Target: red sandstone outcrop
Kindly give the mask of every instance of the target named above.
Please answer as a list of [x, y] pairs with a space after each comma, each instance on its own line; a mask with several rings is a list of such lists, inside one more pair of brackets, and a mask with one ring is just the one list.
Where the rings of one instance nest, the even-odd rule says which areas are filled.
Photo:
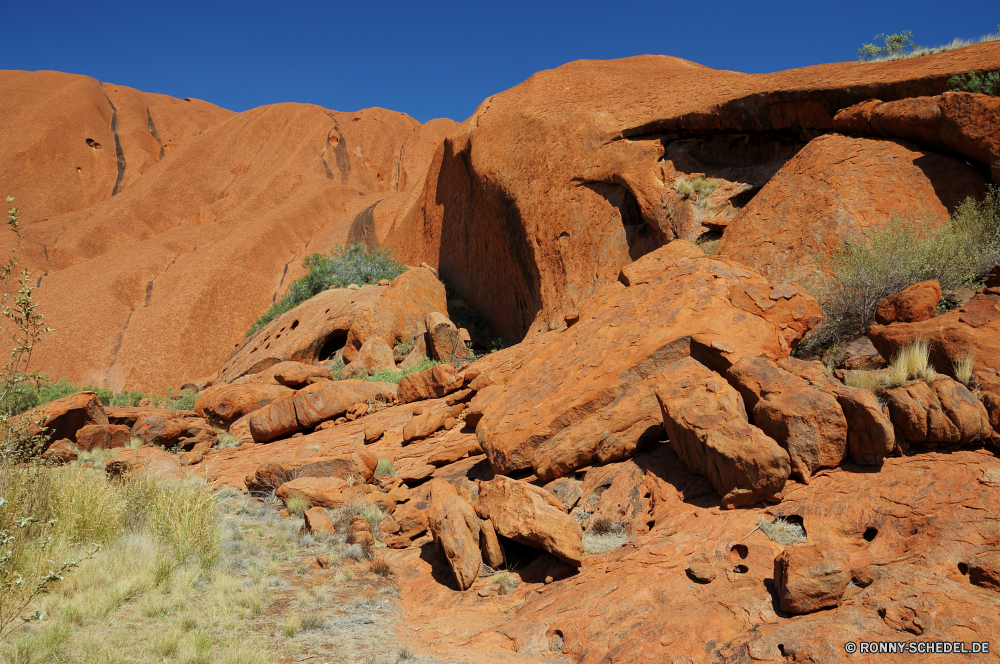
[[803, 545], [786, 548], [774, 561], [774, 576], [775, 590], [782, 610], [795, 614], [803, 614], [838, 605], [851, 581], [851, 573], [844, 556], [821, 545]]
[[941, 291], [940, 284], [935, 280], [931, 280], [912, 284], [901, 291], [883, 300], [879, 303], [874, 317], [877, 324], [886, 325], [896, 322], [920, 322], [932, 318], [936, 315], [937, 307], [941, 299]]
[[43, 436], [43, 450], [48, 444], [65, 439], [75, 442], [79, 430], [89, 425], [108, 425], [108, 419], [97, 395], [92, 392], [82, 392], [51, 401], [27, 412], [19, 417], [25, 428], [19, 433], [23, 437]]

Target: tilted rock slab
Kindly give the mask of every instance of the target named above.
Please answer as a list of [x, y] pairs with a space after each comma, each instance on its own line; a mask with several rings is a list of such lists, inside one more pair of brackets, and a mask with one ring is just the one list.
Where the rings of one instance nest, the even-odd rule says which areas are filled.
[[753, 504], [781, 493], [790, 471], [789, 454], [762, 431], [748, 423], [742, 396], [725, 380], [690, 357], [668, 367], [653, 387], [662, 410], [663, 424], [673, 449], [689, 469], [708, 478], [722, 498], [722, 506], [730, 508]]
[[482, 563], [480, 548], [480, 522], [474, 510], [465, 499], [458, 495], [454, 487], [443, 480], [433, 480], [430, 489], [430, 504], [427, 511], [429, 529], [439, 550], [443, 555], [450, 567], [460, 590], [467, 590], [476, 579]]
[[893, 422], [908, 441], [919, 442], [929, 446], [943, 445], [947, 446], [987, 440], [993, 435], [989, 414], [983, 404], [962, 384], [944, 375], [939, 375], [929, 384], [923, 380], [912, 381], [904, 386], [886, 390], [887, 405]]
[[542, 488], [502, 476], [497, 476], [492, 480], [479, 483], [479, 497], [475, 507], [478, 514], [485, 519], [489, 519], [498, 534], [549, 553], [570, 564], [579, 567], [582, 563], [583, 555], [582, 530], [578, 522], [563, 511], [563, 505], [556, 497]]
[[635, 261], [636, 271], [648, 262], [660, 267], [658, 276], [648, 275], [632, 287], [617, 283], [588, 301], [580, 313], [580, 321], [536, 349], [506, 381], [502, 389], [485, 408], [476, 433], [494, 469], [502, 474], [530, 467], [546, 481], [595, 462], [605, 463], [630, 457], [641, 440], [658, 432], [658, 407], [652, 395], [652, 382], [663, 367], [693, 354], [693, 347], [708, 348], [727, 363], [746, 355], [785, 358], [803, 334], [820, 320], [820, 310], [814, 299], [794, 284], [771, 285], [755, 271], [728, 260], [702, 255], [692, 257], [667, 246]]

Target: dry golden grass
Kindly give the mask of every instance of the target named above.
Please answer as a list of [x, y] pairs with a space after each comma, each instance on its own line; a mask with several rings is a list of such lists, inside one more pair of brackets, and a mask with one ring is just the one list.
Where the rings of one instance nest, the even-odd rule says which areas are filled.
[[974, 353], [970, 351], [962, 355], [953, 365], [953, 372], [956, 380], [968, 386], [972, 383], [973, 377], [973, 370], [975, 359]]

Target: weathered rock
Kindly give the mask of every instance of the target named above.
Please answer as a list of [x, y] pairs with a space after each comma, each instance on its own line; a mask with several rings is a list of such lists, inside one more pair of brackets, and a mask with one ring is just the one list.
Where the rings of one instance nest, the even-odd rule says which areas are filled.
[[859, 465], [880, 466], [895, 447], [895, 435], [893, 426], [875, 395], [866, 390], [848, 387], [825, 372], [823, 365], [817, 361], [808, 362], [792, 358], [786, 358], [778, 361], [779, 367], [805, 380], [810, 386], [835, 396], [843, 412], [847, 425], [847, 444], [850, 457]]
[[47, 462], [57, 465], [64, 465], [75, 461], [78, 457], [78, 453], [79, 449], [72, 440], [66, 439], [62, 439], [51, 443], [45, 451], [41, 454], [41, 458]]
[[445, 426], [445, 422], [450, 418], [454, 418], [461, 414], [465, 407], [463, 403], [450, 407], [443, 404], [436, 407], [421, 410], [419, 414], [415, 411], [413, 417], [405, 426], [403, 430], [403, 442], [407, 443], [428, 437]]
[[179, 461], [171, 455], [159, 447], [144, 447], [138, 450], [126, 449], [121, 451], [105, 465], [106, 471], [109, 476], [116, 477], [130, 476], [140, 474], [148, 474], [159, 479], [183, 479], [184, 475]]
[[397, 535], [386, 535], [382, 536], [383, 543], [385, 543], [388, 548], [395, 549], [406, 549], [412, 545], [412, 541], [408, 538]]
[[929, 386], [924, 380], [912, 381], [905, 386], [887, 389], [885, 393], [892, 422], [907, 440], [931, 446], [942, 444], [947, 446], [990, 439], [993, 432], [988, 414], [982, 403], [962, 384], [944, 375], [938, 375]]
[[688, 566], [687, 570], [690, 576], [696, 581], [700, 583], [709, 583], [714, 580], [717, 574], [717, 570], [715, 565], [711, 558], [705, 553], [701, 553], [695, 555], [688, 559]]
[[371, 480], [377, 459], [372, 459], [370, 453], [364, 451], [357, 453], [329, 456], [321, 456], [276, 463], [272, 462], [263, 463], [251, 474], [246, 477], [246, 487], [252, 491], [264, 491], [275, 490], [287, 482], [301, 478], [337, 478], [345, 480], [351, 477], [367, 482]]
[[436, 480], [431, 483], [428, 513], [429, 529], [439, 550], [448, 562], [460, 590], [467, 590], [476, 579], [482, 563], [482, 559], [479, 547], [480, 531], [480, 524], [475, 511], [447, 482]]
[[408, 270], [392, 281], [388, 288], [381, 289], [380, 297], [359, 311], [347, 334], [343, 358], [346, 363], [352, 363], [365, 342], [372, 338], [380, 338], [391, 348], [398, 343], [413, 339], [426, 332], [425, 318], [430, 312], [447, 310], [445, 288], [431, 269], [417, 268]]
[[[299, 477], [278, 485], [275, 495], [281, 500], [285, 502], [294, 495], [300, 495], [307, 499], [310, 505], [331, 509], [341, 507], [348, 499], [343, 490], [349, 486], [347, 481], [340, 477]], [[366, 487], [370, 485], [358, 485]]]
[[271, 370], [272, 375], [279, 384], [296, 389], [319, 382], [334, 380], [333, 375], [328, 369], [299, 362], [282, 362]]
[[421, 335], [415, 342], [413, 347], [401, 361], [397, 367], [401, 370], [411, 369], [418, 366], [428, 358], [425, 336]]
[[444, 315], [438, 312], [432, 312], [427, 315], [425, 322], [427, 330], [428, 348], [433, 359], [459, 367], [471, 361], [474, 357], [462, 339], [456, 326]]
[[768, 359], [745, 357], [734, 364], [727, 373], [730, 382], [740, 393], [753, 423], [785, 449], [789, 455], [792, 473], [806, 484], [817, 469], [827, 467], [836, 467], [846, 457], [848, 428], [843, 411], [834, 396], [812, 388], [807, 382], [784, 370]]
[[420, 400], [439, 398], [460, 388], [462, 384], [462, 379], [456, 372], [454, 366], [450, 364], [438, 364], [426, 370], [405, 376], [401, 379], [398, 389], [398, 398], [401, 403], [408, 403]]
[[975, 296], [960, 308], [928, 320], [914, 323], [896, 323], [885, 326], [874, 325], [870, 328], [868, 336], [881, 355], [890, 360], [895, 357], [902, 348], [918, 341], [927, 342], [930, 351], [929, 361], [936, 371], [954, 375], [954, 367], [971, 354], [974, 360], [974, 369], [978, 371], [985, 368], [1000, 369], [1000, 294], [986, 292]]
[[128, 446], [131, 438], [130, 427], [122, 425], [108, 424], [96, 424], [82, 427], [77, 431], [76, 444], [81, 451], [88, 451], [96, 449], [110, 449]]
[[489, 519], [484, 519], [480, 521], [480, 537], [479, 542], [482, 560], [485, 564], [494, 569], [496, 569], [503, 565], [505, 561], [505, 556], [503, 548], [500, 543], [492, 523]]
[[490, 384], [484, 387], [478, 391], [469, 404], [465, 417], [465, 420], [468, 425], [474, 428], [478, 425], [489, 406], [495, 403], [499, 403], [497, 399], [503, 392], [503, 385]]
[[381, 370], [391, 370], [396, 368], [392, 349], [381, 337], [373, 337], [365, 341], [354, 360], [349, 363], [341, 372], [340, 379], [344, 380], [372, 375]]
[[622, 268], [620, 280], [627, 286], [635, 286], [649, 281], [658, 277], [668, 269], [678, 260], [684, 258], [697, 258], [703, 256], [704, 252], [697, 246], [691, 242], [683, 240], [674, 240], [663, 247], [651, 253], [649, 258], [631, 263]]
[[722, 498], [722, 506], [730, 508], [752, 504], [774, 496], [782, 491], [790, 470], [788, 453], [758, 428], [749, 424], [741, 395], [722, 378], [690, 357], [670, 366], [662, 373], [654, 388], [663, 413], [663, 424], [674, 451], [691, 470], [708, 478]]
[[151, 414], [160, 415], [167, 419], [187, 419], [199, 417], [197, 413], [192, 410], [171, 409], [150, 407], [122, 407], [108, 406], [104, 408], [110, 424], [123, 425], [131, 428], [140, 417]]
[[188, 432], [188, 424], [185, 420], [175, 419], [168, 419], [156, 414], [150, 414], [142, 417], [136, 421], [131, 430], [131, 437], [137, 438], [147, 445], [155, 446], [167, 449], [173, 448], [181, 438], [186, 436]]
[[388, 515], [380, 521], [377, 528], [380, 534], [397, 534], [400, 529], [399, 525], [391, 515]]
[[1000, 102], [993, 96], [960, 92], [947, 92], [939, 96], [914, 98], [887, 102], [873, 99], [840, 111], [834, 118], [834, 126], [841, 130], [882, 137], [907, 140], [939, 152], [957, 152], [990, 168], [994, 183], [1000, 183], [1000, 141], [996, 138], [1000, 129]]
[[[820, 320], [817, 302], [792, 284], [770, 286], [757, 273], [730, 261], [708, 256], [675, 259], [660, 276], [634, 286], [614, 285], [588, 302], [578, 323], [539, 347], [505, 383], [503, 390], [486, 410], [475, 431], [494, 469], [501, 474], [532, 467], [539, 476], [550, 480], [598, 459], [611, 460], [631, 454], [644, 436], [655, 436], [656, 416], [648, 386], [664, 367], [696, 352], [694, 347], [709, 348], [727, 363], [746, 355], [777, 359], [787, 356], [801, 335]], [[663, 248], [638, 260], [635, 265], [658, 260]], [[764, 291], [763, 304], [746, 292], [758, 286]], [[574, 425], [581, 427], [579, 439], [568, 429]]]
[[843, 556], [819, 544], [790, 546], [774, 559], [774, 576], [775, 590], [782, 610], [794, 614], [803, 614], [838, 605], [851, 579], [851, 572]]
[[941, 288], [936, 279], [913, 284], [901, 291], [881, 301], [878, 306], [875, 313], [875, 321], [883, 326], [896, 322], [920, 322], [934, 317], [941, 298]]
[[550, 492], [562, 503], [564, 511], [568, 512], [572, 510], [581, 496], [581, 491], [579, 483], [569, 478], [559, 478], [545, 485], [543, 488]]
[[399, 535], [412, 540], [417, 538], [427, 530], [428, 526], [428, 521], [427, 516], [424, 512], [412, 505], [408, 504], [399, 506], [393, 516], [400, 526]]
[[280, 385], [230, 385], [220, 384], [207, 389], [199, 395], [194, 407], [196, 413], [210, 422], [228, 424], [265, 406], [276, 400], [292, 394], [294, 390]]
[[968, 565], [968, 569], [969, 579], [972, 584], [992, 590], [1000, 592], [1000, 553], [995, 552], [991, 552], [974, 558]]
[[248, 414], [248, 421], [249, 431], [254, 441], [260, 443], [266, 443], [276, 439], [286, 437], [303, 429], [296, 418], [295, 403], [296, 394], [290, 394]]
[[577, 510], [583, 510], [590, 514], [582, 523], [584, 531], [592, 533], [605, 524], [619, 524], [628, 535], [635, 535], [648, 532], [651, 524], [652, 501], [644, 470], [631, 460], [598, 467], [588, 471], [580, 488], [580, 497]]
[[844, 241], [862, 236], [865, 231], [883, 225], [894, 216], [902, 219], [916, 215], [946, 222], [950, 211], [970, 195], [981, 195], [986, 182], [975, 169], [956, 159], [888, 140], [877, 140], [830, 134], [812, 140], [776, 174], [730, 223], [716, 253], [741, 262], [760, 271], [769, 279], [798, 281], [804, 278], [823, 276], [825, 258], [840, 250]]
[[43, 434], [47, 439], [43, 445], [43, 449], [48, 443], [64, 439], [75, 441], [78, 431], [87, 425], [108, 424], [108, 419], [97, 395], [92, 392], [82, 392], [48, 402], [20, 416], [26, 426], [20, 434], [25, 437]]
[[323, 421], [335, 418], [344, 414], [356, 403], [378, 400], [389, 401], [396, 400], [397, 386], [391, 383], [374, 383], [356, 380], [350, 380], [318, 384], [304, 388], [295, 394], [294, 405], [297, 421], [304, 428], [309, 428]]
[[320, 533], [331, 536], [336, 534], [336, 530], [331, 520], [326, 515], [324, 510], [319, 507], [312, 507], [303, 513], [306, 528], [310, 534]]
[[498, 475], [492, 480], [479, 483], [479, 497], [475, 507], [478, 514], [484, 519], [489, 519], [498, 534], [547, 552], [572, 565], [581, 566], [583, 555], [582, 531], [578, 522], [564, 512], [562, 503], [550, 493], [536, 486]]
[[370, 444], [379, 440], [384, 434], [384, 427], [377, 423], [365, 427], [364, 436], [364, 440], [365, 444]]

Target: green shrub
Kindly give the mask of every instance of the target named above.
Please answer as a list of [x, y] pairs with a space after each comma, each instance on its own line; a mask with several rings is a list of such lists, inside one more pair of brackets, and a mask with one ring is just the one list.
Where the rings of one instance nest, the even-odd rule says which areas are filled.
[[1000, 71], [988, 72], [980, 76], [975, 70], [964, 76], [960, 75], [953, 76], [949, 79], [948, 84], [952, 91], [973, 93], [1000, 96]]
[[904, 31], [888, 35], [882, 33], [874, 37], [873, 42], [882, 42], [884, 46], [879, 46], [875, 43], [865, 43], [858, 51], [858, 61], [861, 62], [874, 60], [880, 58], [894, 59], [905, 55], [907, 51], [912, 52], [918, 48], [912, 39], [912, 31]]
[[936, 279], [945, 291], [978, 281], [1000, 262], [1000, 187], [991, 185], [983, 201], [968, 199], [956, 209], [948, 223], [936, 229], [932, 220], [902, 220], [894, 218], [884, 225], [869, 231], [861, 238], [845, 241], [842, 250], [828, 259], [827, 267], [833, 276], [825, 283], [818, 285], [817, 292], [825, 310], [826, 319], [800, 347], [800, 353], [836, 344], [840, 337], [867, 332], [880, 301], [919, 281]]
[[277, 317], [312, 297], [330, 288], [377, 283], [381, 279], [393, 279], [407, 268], [394, 260], [391, 250], [374, 248], [369, 250], [363, 243], [357, 243], [344, 248], [339, 245], [327, 256], [317, 253], [305, 258], [302, 265], [310, 270], [307, 275], [293, 282], [284, 296], [279, 300], [262, 316], [258, 319], [245, 335], [249, 336]]
[[392, 460], [387, 457], [379, 457], [378, 459], [376, 468], [374, 472], [375, 477], [395, 476], [396, 472], [393, 465]]
[[692, 200], [698, 203], [703, 207], [708, 207], [708, 197], [718, 188], [718, 183], [710, 181], [701, 176], [697, 176], [689, 180], [682, 176], [675, 179], [673, 186], [675, 192], [682, 196], [683, 198]]
[[384, 369], [366, 377], [356, 377], [370, 382], [380, 382], [399, 383], [404, 376], [423, 371], [441, 363], [440, 362], [429, 358], [425, 358], [415, 366], [405, 369]]

